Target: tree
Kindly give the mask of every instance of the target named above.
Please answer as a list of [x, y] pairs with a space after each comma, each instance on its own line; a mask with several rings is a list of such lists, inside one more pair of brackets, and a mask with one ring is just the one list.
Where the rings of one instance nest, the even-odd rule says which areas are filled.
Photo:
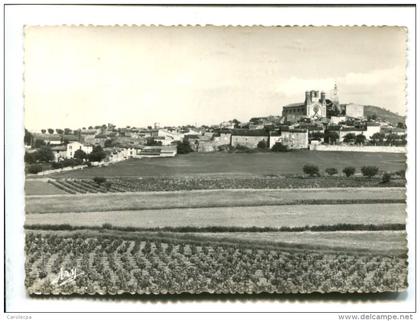
[[320, 176], [319, 171], [319, 170], [318, 166], [310, 164], [307, 164], [303, 166], [303, 172], [308, 175], [312, 177], [316, 176]]
[[95, 146], [90, 154], [88, 155], [89, 161], [94, 162], [99, 162], [103, 160], [106, 156], [106, 153], [105, 153], [100, 145], [96, 145], [98, 146]]
[[343, 142], [347, 143], [355, 141], [356, 137], [357, 136], [353, 133], [349, 133], [345, 135], [343, 139]]
[[329, 144], [335, 144], [339, 138], [339, 136], [337, 132], [333, 131], [329, 132], [326, 132], [324, 139], [324, 141], [328, 143]]
[[189, 140], [183, 140], [182, 142], [178, 142], [177, 145], [177, 153], [180, 154], [186, 154], [192, 152], [194, 152], [193, 151], [188, 141]]
[[47, 132], [45, 131], [47, 130], [43, 129], [40, 131], [44, 134]]
[[363, 166], [361, 169], [363, 176], [368, 177], [370, 178], [376, 176], [379, 170], [378, 167], [374, 166]]
[[349, 177], [355, 174], [356, 169], [353, 167], [346, 167], [341, 171], [347, 176], [345, 177]]
[[91, 126], [89, 126], [88, 129], [91, 130], [94, 128]]
[[328, 168], [324, 171], [330, 176], [332, 176], [337, 174], [338, 172], [336, 168]]
[[319, 132], [315, 132], [311, 134], [310, 139], [313, 140], [319, 140], [319, 141], [323, 139], [325, 135], [323, 134], [325, 133]]
[[389, 183], [391, 179], [391, 174], [387, 172], [385, 172], [382, 177], [382, 179], [381, 183]]
[[112, 147], [113, 145], [112, 140], [111, 139], [107, 139], [106, 141], [105, 139], [104, 146], [105, 147]]
[[38, 158], [37, 156], [37, 152], [33, 152], [31, 153], [25, 152], [24, 159], [25, 163], [32, 164], [36, 162]]
[[281, 144], [283, 143], [277, 142], [276, 142], [271, 149], [274, 152], [288, 152], [289, 150], [288, 146], [286, 145]]
[[25, 128], [24, 140], [24, 144], [27, 145], [32, 145], [33, 143], [33, 135]]
[[56, 133], [61, 135], [65, 132], [61, 129], [56, 129], [56, 131], [55, 129]]
[[64, 130], [64, 134], [66, 135], [70, 135], [72, 132], [73, 131], [69, 128], [65, 128]]
[[93, 180], [96, 184], [101, 185], [101, 184], [106, 182], [106, 178], [104, 177], [94, 177]]
[[265, 149], [267, 148], [267, 144], [265, 140], [264, 139], [262, 140], [259, 142], [258, 141], [257, 148], [261, 149]]
[[403, 122], [398, 122], [397, 127], [397, 128], [406, 129], [407, 128], [405, 123]]
[[81, 160], [87, 159], [87, 155], [82, 149], [78, 149], [74, 154], [74, 157], [73, 158]]
[[39, 161], [44, 162], [49, 162], [54, 160], [54, 155], [50, 147], [48, 146], [42, 146], [38, 149], [37, 153], [37, 157]]
[[39, 148], [46, 145], [45, 141], [41, 139], [36, 139], [34, 145], [35, 148]]
[[377, 132], [378, 133], [374, 133], [370, 138], [371, 142], [375, 144], [375, 145], [379, 143], [380, 144], [382, 144], [384, 140], [385, 136], [383, 133]]
[[36, 174], [42, 171], [42, 167], [40, 165], [36, 164], [32, 164], [28, 166], [28, 172], [32, 174]]
[[386, 137], [386, 141], [388, 145], [396, 145], [400, 139], [400, 137], [396, 134], [390, 134]]
[[50, 128], [48, 128], [48, 132], [49, 134], [53, 134], [54, 133], [54, 129]]
[[355, 143], [358, 144], [364, 144], [366, 140], [366, 137], [362, 134], [360, 134], [356, 136]]
[[377, 120], [377, 114], [375, 113], [372, 114], [368, 116], [368, 121], [372, 121]]

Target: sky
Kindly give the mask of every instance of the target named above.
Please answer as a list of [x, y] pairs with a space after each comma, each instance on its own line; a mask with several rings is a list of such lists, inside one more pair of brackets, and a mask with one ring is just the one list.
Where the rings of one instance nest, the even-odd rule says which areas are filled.
[[380, 106], [402, 115], [406, 113], [405, 100], [406, 30], [398, 27], [161, 27], [83, 27], [57, 26], [53, 27], [25, 27], [25, 72], [24, 76], [25, 96], [25, 127], [34, 130], [45, 128], [77, 128], [110, 123], [120, 126], [145, 126], [157, 123], [162, 126], [215, 124], [235, 118], [243, 122], [257, 116], [280, 115], [284, 105], [304, 101], [305, 90], [324, 90], [329, 95], [337, 82], [340, 103], [356, 103]]

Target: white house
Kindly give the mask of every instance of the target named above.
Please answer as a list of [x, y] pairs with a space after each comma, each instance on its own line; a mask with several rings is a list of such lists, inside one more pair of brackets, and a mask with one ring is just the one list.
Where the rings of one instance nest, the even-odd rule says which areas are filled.
[[372, 136], [376, 133], [380, 133], [381, 131], [381, 127], [379, 123], [368, 122], [366, 128], [367, 128], [364, 134], [365, 135], [367, 139], [371, 139]]
[[67, 157], [67, 147], [64, 145], [53, 145], [55, 146], [51, 146], [51, 151], [53, 152], [54, 156], [54, 161], [57, 162]]
[[85, 145], [79, 142], [72, 142], [68, 144], [67, 145], [66, 154], [66, 158], [74, 158], [75, 153], [77, 150], [81, 150], [85, 152], [87, 154], [91, 153], [93, 149], [93, 146], [89, 145]]

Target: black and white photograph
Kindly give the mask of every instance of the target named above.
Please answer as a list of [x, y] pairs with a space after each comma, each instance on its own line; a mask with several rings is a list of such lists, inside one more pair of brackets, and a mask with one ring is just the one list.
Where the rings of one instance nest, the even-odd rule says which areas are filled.
[[24, 50], [25, 286], [28, 294], [42, 296], [75, 294], [132, 295], [198, 293], [231, 294], [282, 293], [286, 294], [403, 292], [407, 290], [406, 177], [406, 53], [407, 29], [402, 26], [362, 27], [317, 27], [125, 26], [28, 26], [24, 29]]
[[5, 285], [0, 298], [4, 320], [64, 321], [71, 320], [138, 320], [207, 321], [229, 319], [278, 321], [417, 320], [417, 198], [417, 120], [416, 4], [411, 0], [406, 4], [328, 2], [247, 4], [225, 3], [61, 3], [26, 3], [18, 1], [3, 5], [4, 86], [3, 141], [4, 207], [0, 286]]

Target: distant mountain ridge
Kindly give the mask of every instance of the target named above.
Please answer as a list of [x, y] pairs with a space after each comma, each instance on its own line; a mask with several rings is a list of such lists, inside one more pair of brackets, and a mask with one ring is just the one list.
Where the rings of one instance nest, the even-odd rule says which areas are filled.
[[396, 125], [399, 121], [405, 123], [405, 117], [397, 114], [393, 112], [387, 110], [381, 107], [370, 105], [364, 105], [364, 116], [367, 117], [376, 114], [378, 118], [379, 119], [390, 122]]

